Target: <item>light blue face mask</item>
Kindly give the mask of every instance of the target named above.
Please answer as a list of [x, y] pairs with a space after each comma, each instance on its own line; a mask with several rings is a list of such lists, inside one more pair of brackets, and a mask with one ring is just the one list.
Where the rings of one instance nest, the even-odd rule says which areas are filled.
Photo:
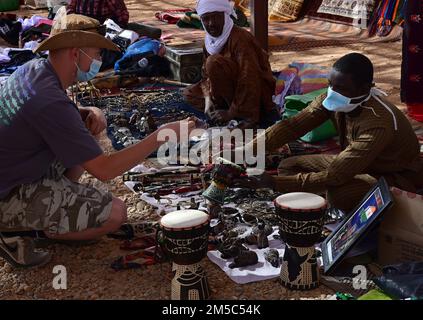
[[88, 57], [92, 60], [90, 67], [90, 70], [87, 72], [82, 71], [76, 63], [75, 64], [77, 68], [77, 80], [83, 82], [84, 82], [88, 81], [92, 79], [99, 73], [102, 63], [102, 61], [97, 60], [91, 57], [82, 50], [80, 49], [81, 53], [82, 52]]
[[[323, 101], [323, 105], [327, 110], [335, 112], [351, 112], [360, 105], [365, 102], [369, 100], [372, 94], [364, 95], [359, 97], [351, 98], [346, 97], [335, 91], [329, 86], [326, 99]], [[363, 101], [355, 104], [350, 101], [363, 98], [365, 97], [369, 97]]]

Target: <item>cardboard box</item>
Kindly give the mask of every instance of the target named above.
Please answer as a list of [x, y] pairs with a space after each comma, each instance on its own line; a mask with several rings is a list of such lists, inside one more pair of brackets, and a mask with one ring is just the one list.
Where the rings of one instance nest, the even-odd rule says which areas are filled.
[[171, 47], [173, 46], [166, 46], [166, 57], [170, 62], [170, 67], [173, 75], [173, 79], [181, 82], [188, 83], [195, 83], [201, 80], [202, 75], [201, 72], [203, 61], [203, 52], [202, 45], [194, 44], [188, 45]]
[[397, 188], [391, 188], [394, 204], [393, 206], [385, 215], [379, 229], [378, 244], [378, 262], [382, 265], [387, 265], [410, 261], [423, 261], [423, 196], [401, 190]]

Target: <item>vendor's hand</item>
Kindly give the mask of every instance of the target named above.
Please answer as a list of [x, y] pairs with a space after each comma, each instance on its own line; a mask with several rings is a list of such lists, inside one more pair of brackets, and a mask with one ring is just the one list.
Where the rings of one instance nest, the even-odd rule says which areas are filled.
[[205, 113], [207, 117], [211, 118], [212, 113], [215, 111], [215, 106], [212, 100], [209, 96], [205, 96]]
[[106, 129], [107, 126], [107, 122], [105, 117], [102, 111], [99, 109], [95, 107], [86, 108], [88, 109], [88, 114], [85, 119], [85, 124], [87, 128], [91, 133], [91, 134], [95, 136], [102, 132], [102, 131]]
[[218, 123], [226, 123], [233, 119], [229, 111], [225, 110], [217, 110], [212, 112], [211, 111], [210, 116], [211, 120]]
[[266, 188], [275, 189], [275, 179], [270, 175], [265, 172], [263, 174], [255, 176], [244, 177], [234, 180], [234, 184], [233, 185], [234, 187], [238, 187], [256, 189]]

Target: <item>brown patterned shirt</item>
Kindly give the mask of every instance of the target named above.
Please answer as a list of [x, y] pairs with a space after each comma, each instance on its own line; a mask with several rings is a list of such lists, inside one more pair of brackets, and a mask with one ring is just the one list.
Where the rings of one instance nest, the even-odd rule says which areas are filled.
[[361, 107], [348, 114], [330, 112], [321, 105], [326, 97], [326, 93], [315, 99], [310, 105], [295, 117], [280, 122], [267, 129], [265, 133], [266, 143], [266, 151], [274, 150], [289, 142], [299, 138], [327, 120], [332, 119], [338, 130], [341, 144], [343, 151], [337, 155], [328, 168], [322, 172], [302, 173], [291, 176], [279, 176], [275, 178], [277, 190], [282, 192], [323, 190], [345, 184], [359, 174], [369, 174], [375, 177], [389, 177], [388, 183], [395, 185], [408, 191], [414, 191], [423, 184], [419, 175], [423, 170], [423, 163], [420, 159], [420, 148], [418, 140], [409, 121], [401, 111], [388, 101], [381, 99], [388, 105], [389, 111], [373, 97]]

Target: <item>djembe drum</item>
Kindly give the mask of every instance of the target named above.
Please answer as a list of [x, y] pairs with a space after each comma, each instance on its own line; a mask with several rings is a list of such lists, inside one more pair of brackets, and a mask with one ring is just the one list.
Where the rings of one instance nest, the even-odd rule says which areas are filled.
[[326, 200], [322, 197], [310, 193], [297, 192], [281, 195], [275, 199], [276, 212], [279, 216], [280, 220], [280, 234], [282, 239], [286, 245], [281, 267], [280, 277], [282, 285], [290, 289], [299, 290], [310, 290], [316, 288], [319, 284], [319, 273], [316, 256], [315, 245], [321, 238], [327, 204]]
[[164, 253], [169, 257], [172, 262], [172, 271], [175, 273], [171, 283], [171, 300], [201, 300], [209, 298], [209, 291], [207, 279], [204, 271], [199, 262], [207, 255], [209, 228], [209, 216], [202, 211], [194, 210], [180, 210], [169, 213], [162, 217], [160, 222], [161, 228], [161, 236], [160, 242]]

